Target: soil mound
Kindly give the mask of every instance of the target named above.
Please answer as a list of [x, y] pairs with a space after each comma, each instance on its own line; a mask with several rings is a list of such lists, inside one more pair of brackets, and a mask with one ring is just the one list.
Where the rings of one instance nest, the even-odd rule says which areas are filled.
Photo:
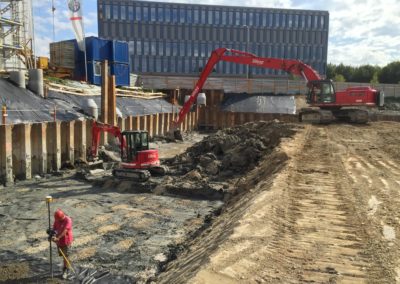
[[169, 192], [194, 195], [198, 194], [210, 197], [220, 198], [225, 192], [233, 189], [235, 179], [239, 178], [257, 166], [262, 157], [271, 153], [274, 148], [279, 145], [282, 138], [292, 137], [300, 126], [295, 124], [283, 123], [275, 120], [270, 122], [262, 121], [249, 123], [239, 126], [218, 131], [216, 134], [208, 136], [201, 141], [188, 148], [186, 152], [166, 161], [165, 163], [177, 177], [171, 178], [157, 189], [164, 188]]

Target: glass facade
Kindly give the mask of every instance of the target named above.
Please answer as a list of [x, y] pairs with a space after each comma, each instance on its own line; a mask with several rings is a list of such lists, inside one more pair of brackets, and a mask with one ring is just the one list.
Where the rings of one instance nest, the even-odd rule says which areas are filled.
[[[129, 41], [131, 68], [132, 72], [152, 74], [161, 73], [198, 75], [200, 70], [204, 67], [212, 51], [217, 48], [222, 47], [231, 48], [250, 52], [262, 57], [273, 57], [299, 59], [312, 66], [322, 75], [326, 75], [329, 14], [325, 11], [294, 10], [186, 4], [178, 4], [157, 2], [117, 0], [98, 0], [98, 14], [99, 34], [101, 38]], [[246, 76], [246, 70], [245, 66], [232, 63], [220, 62], [215, 67], [217, 75], [227, 75]], [[251, 67], [249, 76], [268, 75], [284, 75], [281, 71]]]

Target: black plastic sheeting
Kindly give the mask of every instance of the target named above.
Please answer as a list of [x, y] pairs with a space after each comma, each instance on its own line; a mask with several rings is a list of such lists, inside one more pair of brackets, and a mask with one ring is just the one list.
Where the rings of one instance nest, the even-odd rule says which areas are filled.
[[221, 111], [241, 112], [264, 113], [272, 113], [295, 114], [296, 112], [296, 105], [294, 96], [290, 96], [286, 95], [285, 96], [271, 95], [259, 94], [237, 93], [224, 93], [224, 100], [221, 104]]
[[[163, 99], [145, 99], [122, 97], [117, 97], [117, 107], [121, 112], [124, 117], [132, 115], [145, 115], [159, 113], [166, 113], [177, 112], [179, 109]], [[101, 96], [81, 96], [71, 95], [54, 92], [49, 92], [49, 99], [53, 99], [63, 101], [70, 104], [73, 107], [81, 109], [85, 104], [88, 99], [93, 99], [99, 108], [100, 110], [101, 102]]]
[[[38, 96], [32, 92], [26, 89], [19, 88], [9, 81], [4, 79], [0, 79], [0, 103], [1, 105], [5, 104], [7, 108], [7, 123], [18, 124], [16, 123], [52, 121], [53, 117], [52, 113], [56, 102], [57, 105], [57, 101], [51, 100], [46, 100]], [[57, 106], [57, 119], [67, 121], [76, 119], [82, 115], [72, 108], [67, 108], [61, 104], [62, 105]]]
[[[79, 96], [66, 94], [50, 91], [47, 99], [38, 96], [32, 92], [26, 89], [19, 88], [9, 81], [5, 79], [0, 79], [0, 105], [6, 104], [7, 108], [7, 124], [13, 124], [31, 122], [38, 122], [53, 121], [53, 110], [56, 105], [56, 116], [58, 121], [69, 121], [81, 118], [90, 118], [83, 113], [82, 108], [88, 99], [93, 99], [100, 109], [101, 96]], [[180, 111], [179, 109], [163, 99], [154, 99], [150, 100], [134, 98], [117, 97], [117, 107], [120, 111], [123, 117], [138, 115], [145, 115], [159, 113], [167, 113]]]

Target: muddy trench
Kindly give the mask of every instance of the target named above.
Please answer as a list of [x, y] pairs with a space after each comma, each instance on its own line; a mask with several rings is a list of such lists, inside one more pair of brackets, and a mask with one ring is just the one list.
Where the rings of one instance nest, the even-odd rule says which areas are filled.
[[[0, 282], [21, 283], [63, 283], [60, 278], [62, 261], [53, 248], [53, 262], [54, 278], [50, 278], [49, 247], [46, 233], [48, 218], [45, 196], [50, 195], [55, 199], [50, 209], [62, 208], [73, 220], [74, 242], [70, 259], [76, 272], [70, 274], [68, 281], [79, 283], [142, 283], [161, 280], [156, 277], [165, 270], [170, 262], [178, 257], [190, 247], [195, 239], [204, 234], [212, 234], [212, 228], [219, 222], [226, 222], [227, 230], [211, 239], [215, 247], [232, 232], [235, 221], [244, 211], [246, 207], [262, 184], [270, 183], [273, 176], [284, 164], [288, 157], [277, 149], [281, 140], [293, 136], [300, 126], [273, 122], [252, 123], [215, 133], [194, 144], [181, 154], [166, 158], [162, 161], [172, 170], [168, 176], [151, 178], [147, 183], [137, 183], [126, 180], [119, 180], [108, 176], [90, 181], [83, 180], [73, 171], [64, 172], [62, 177], [52, 177], [21, 183], [1, 189], [0, 206]], [[201, 263], [212, 251], [212, 245], [205, 250], [198, 250], [193, 257]], [[221, 213], [230, 216], [229, 220], [219, 218]], [[176, 147], [176, 145], [163, 144], [159, 147]], [[192, 272], [195, 266], [181, 269]], [[166, 274], [163, 279], [169, 280]]]

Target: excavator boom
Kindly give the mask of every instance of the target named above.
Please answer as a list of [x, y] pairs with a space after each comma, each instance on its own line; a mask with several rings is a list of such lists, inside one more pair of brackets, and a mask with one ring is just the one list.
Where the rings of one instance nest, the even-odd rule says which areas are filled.
[[323, 80], [316, 70], [299, 60], [276, 58], [258, 57], [250, 53], [232, 49], [222, 48], [218, 48], [213, 51], [194, 88], [190, 96], [181, 109], [172, 127], [176, 130], [196, 100], [199, 93], [203, 87], [206, 80], [218, 62], [222, 61], [284, 71], [293, 75], [299, 76], [305, 79], [309, 89], [308, 98], [308, 102], [311, 106], [320, 108], [320, 110], [308, 110], [304, 112], [304, 117], [302, 117], [302, 112], [300, 112], [300, 121], [306, 120], [306, 117], [319, 118], [320, 122], [326, 123], [335, 118], [339, 118], [353, 122], [365, 123], [368, 119], [368, 112], [364, 110], [352, 110], [341, 111], [341, 107], [364, 106], [372, 106], [383, 105], [383, 93], [371, 88], [349, 88], [343, 91], [336, 93], [332, 82], [327, 80]]
[[174, 123], [175, 128], [177, 128], [184, 118], [196, 100], [198, 95], [211, 72], [216, 64], [220, 61], [232, 62], [234, 63], [253, 66], [257, 67], [274, 69], [278, 70], [282, 70], [295, 75], [303, 77], [308, 82], [317, 80], [321, 80], [321, 78], [317, 71], [308, 65], [298, 60], [291, 60], [276, 58], [268, 58], [258, 57], [250, 53], [232, 49], [222, 48], [218, 48], [212, 52], [210, 57], [197, 82], [189, 98], [181, 109]]

